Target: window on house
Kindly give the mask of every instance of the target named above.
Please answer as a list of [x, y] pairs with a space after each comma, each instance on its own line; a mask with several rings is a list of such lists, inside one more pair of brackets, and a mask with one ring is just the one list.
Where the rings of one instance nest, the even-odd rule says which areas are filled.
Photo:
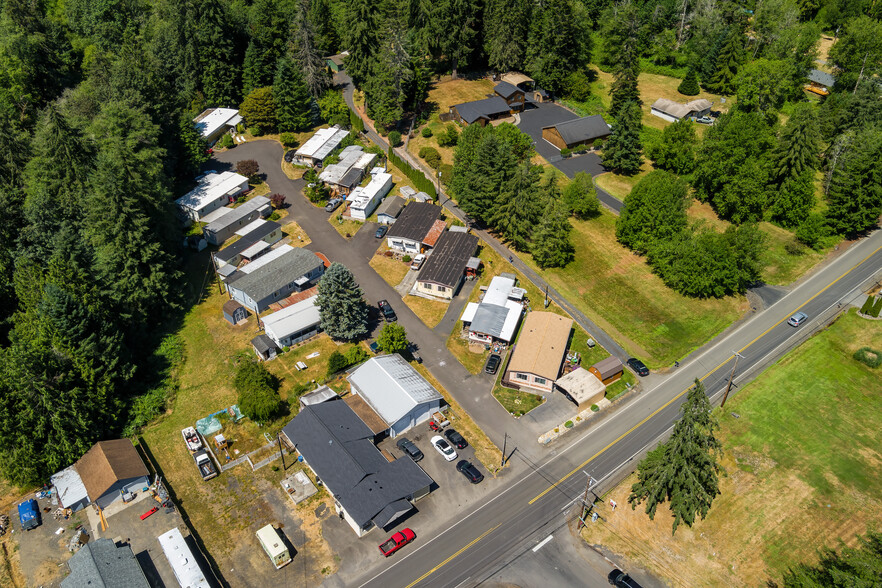
[[547, 382], [548, 381], [544, 378], [538, 377], [534, 377], [534, 382], [541, 385], [545, 385]]
[[273, 295], [274, 298], [277, 298], [279, 296], [280, 292], [278, 291], [276, 291]]
[[446, 287], [442, 286], [437, 286], [437, 291], [440, 292], [446, 292]]
[[523, 381], [527, 381], [528, 380], [528, 376], [526, 374], [518, 373], [516, 374], [516, 378]]

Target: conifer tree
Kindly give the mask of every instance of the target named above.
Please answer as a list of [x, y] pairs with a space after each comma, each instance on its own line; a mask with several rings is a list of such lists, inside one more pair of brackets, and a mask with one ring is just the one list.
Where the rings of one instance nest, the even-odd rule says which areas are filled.
[[440, 4], [443, 17], [446, 22], [445, 31], [440, 40], [442, 50], [450, 62], [453, 78], [456, 79], [459, 69], [469, 65], [471, 54], [476, 48], [476, 41], [479, 23], [479, 6], [475, 0], [441, 0]]
[[744, 35], [739, 26], [731, 26], [726, 41], [721, 48], [716, 60], [714, 73], [707, 84], [707, 88], [719, 94], [730, 95], [734, 93], [734, 81], [744, 56]]
[[687, 119], [683, 118], [665, 128], [660, 139], [647, 146], [647, 156], [654, 161], [656, 167], [673, 172], [679, 175], [691, 174], [695, 167], [695, 157], [696, 147], [698, 143], [695, 131], [695, 123]]
[[852, 236], [875, 227], [882, 210], [882, 168], [879, 164], [882, 159], [882, 127], [871, 127], [858, 132], [852, 142], [840, 156], [831, 176], [830, 184], [827, 196], [829, 205], [827, 212], [827, 222], [836, 233]]
[[368, 333], [368, 309], [363, 297], [363, 291], [358, 285], [349, 269], [342, 264], [335, 262], [326, 271], [319, 282], [316, 302], [320, 309], [321, 325], [323, 330], [334, 339], [347, 340], [354, 340], [364, 336]]
[[377, 32], [376, 11], [375, 4], [370, 0], [352, 0], [348, 5], [348, 19], [349, 24], [347, 42], [349, 54], [345, 61], [345, 68], [356, 87], [362, 87], [370, 77], [379, 41]]
[[631, 1], [617, 8], [613, 19], [607, 23], [604, 31], [605, 39], [606, 58], [612, 70], [614, 79], [610, 89], [611, 101], [609, 113], [613, 118], [620, 118], [628, 104], [633, 102], [641, 105], [638, 86], [638, 78], [640, 71], [640, 24], [638, 9]]
[[694, 96], [700, 94], [700, 87], [696, 70], [694, 67], [690, 66], [686, 76], [678, 87], [678, 92], [686, 96]]
[[273, 94], [273, 89], [270, 85], [255, 90], [248, 95], [239, 106], [240, 113], [249, 127], [253, 127], [258, 129], [262, 132], [267, 132], [277, 128], [278, 121], [276, 114], [276, 107]]
[[818, 155], [820, 151], [820, 134], [817, 110], [810, 102], [797, 103], [791, 116], [781, 131], [773, 159], [775, 163], [775, 175], [780, 183], [788, 178], [798, 179], [807, 170], [814, 171], [819, 165]]
[[492, 222], [517, 251], [528, 251], [532, 235], [544, 209], [544, 203], [541, 199], [537, 189], [541, 167], [526, 163], [519, 164], [513, 176], [498, 197], [494, 210]]
[[331, 85], [331, 80], [322, 52], [318, 46], [313, 28], [312, 22], [309, 18], [309, 0], [299, 0], [297, 16], [294, 21], [292, 44], [295, 48], [295, 57], [302, 73], [307, 87], [312, 98], [317, 100]]
[[240, 73], [237, 63], [235, 44], [235, 32], [227, 7], [219, 0], [195, 0], [195, 42], [198, 54], [199, 68], [202, 74], [201, 85], [207, 105], [223, 106], [228, 107], [236, 103], [239, 95], [237, 91]]
[[877, 586], [882, 575], [882, 532], [871, 531], [865, 536], [860, 536], [856, 547], [841, 546], [840, 554], [828, 548], [822, 550], [817, 564], [798, 564], [784, 574], [784, 588], [848, 588]]
[[542, 220], [534, 235], [532, 248], [531, 252], [535, 261], [540, 268], [544, 269], [552, 267], [564, 267], [573, 259], [575, 251], [570, 234], [572, 227], [568, 219], [569, 213], [566, 205], [559, 199], [548, 201]]
[[642, 111], [638, 103], [631, 102], [622, 106], [622, 111], [617, 121], [612, 126], [612, 133], [603, 150], [603, 159], [604, 165], [624, 175], [632, 175], [638, 172], [642, 164], [642, 148], [640, 134], [642, 126]]
[[568, 76], [573, 72], [582, 70], [587, 63], [590, 55], [590, 38], [570, 0], [550, 0], [546, 3], [537, 5], [534, 9], [534, 19], [538, 28], [536, 37], [538, 41], [532, 49], [531, 70], [534, 76], [545, 89], [558, 94], [564, 93]]
[[648, 454], [638, 466], [638, 482], [632, 486], [629, 502], [633, 508], [645, 502], [645, 511], [653, 521], [659, 505], [668, 502], [674, 518], [672, 533], [676, 531], [681, 522], [691, 527], [697, 514], [704, 520], [715, 498], [719, 493], [719, 474], [721, 467], [718, 462], [723, 447], [714, 435], [719, 426], [711, 412], [711, 405], [700, 380], [696, 379], [682, 407], [682, 415], [675, 425], [671, 439]]
[[[514, 173], [517, 163], [508, 146], [490, 129], [482, 135], [480, 142], [474, 152], [474, 158], [467, 168], [457, 173], [461, 174], [457, 182], [457, 194], [459, 207], [471, 217], [484, 221], [490, 221], [493, 217], [493, 210], [500, 193]], [[466, 137], [466, 131], [460, 137]]]
[[530, 4], [522, 0], [516, 0], [509, 2], [502, 0], [490, 0], [486, 3], [484, 22], [484, 48], [490, 66], [501, 72], [521, 68], [525, 59], [527, 32], [527, 22], [530, 15]]
[[314, 0], [311, 4], [308, 15], [313, 29], [315, 33], [316, 43], [320, 53], [327, 55], [331, 55], [337, 53], [340, 45], [340, 39], [334, 26], [333, 15], [329, 0]]
[[291, 57], [284, 57], [279, 61], [272, 89], [279, 132], [302, 132], [308, 130], [312, 125], [312, 107], [313, 101], [303, 77], [302, 73]]

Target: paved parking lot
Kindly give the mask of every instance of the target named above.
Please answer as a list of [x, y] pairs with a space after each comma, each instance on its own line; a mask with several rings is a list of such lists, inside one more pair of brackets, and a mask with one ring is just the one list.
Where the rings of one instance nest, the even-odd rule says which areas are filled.
[[[403, 435], [415, 443], [424, 454], [424, 458], [418, 463], [435, 482], [436, 486], [429, 495], [415, 503], [416, 509], [395, 523], [394, 527], [386, 530], [374, 529], [362, 538], [358, 538], [347, 523], [336, 517], [327, 518], [323, 524], [323, 534], [341, 561], [338, 573], [324, 582], [323, 587], [343, 587], [363, 572], [365, 568], [376, 565], [383, 557], [378, 550], [378, 545], [390, 535], [406, 527], [413, 529], [419, 542], [421, 536], [427, 537], [441, 531], [441, 521], [449, 527], [451, 513], [461, 512], [498, 487], [503, 482], [490, 476], [475, 458], [471, 446], [457, 451], [458, 458], [448, 463], [430, 444], [430, 438], [436, 434], [424, 422]], [[473, 462], [486, 477], [481, 483], [473, 485], [454, 467], [461, 458]], [[397, 439], [387, 439], [379, 443], [379, 447], [387, 451], [397, 458], [409, 459], [395, 446]]]

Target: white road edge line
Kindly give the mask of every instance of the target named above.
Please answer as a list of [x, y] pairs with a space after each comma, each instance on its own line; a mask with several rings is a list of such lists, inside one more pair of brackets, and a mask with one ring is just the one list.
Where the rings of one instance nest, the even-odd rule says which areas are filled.
[[[448, 528], [432, 537], [428, 542], [422, 545], [417, 549], [408, 553], [405, 557], [398, 559], [395, 563], [364, 582], [358, 587], [361, 588], [369, 584], [378, 577], [386, 573], [429, 546], [433, 542], [468, 519], [475, 514], [488, 506], [526, 480], [532, 476], [538, 474], [538, 471], [560, 458], [585, 440], [580, 437], [573, 440], [556, 454], [550, 457], [545, 462], [526, 472], [523, 476], [497, 495], [492, 498], [487, 502], [476, 507], [472, 512], [451, 524]], [[625, 414], [638, 407], [639, 403], [635, 402], [631, 402], [620, 410], [614, 413], [608, 418], [597, 426], [593, 428], [592, 434], [607, 427], [618, 420]], [[726, 341], [748, 325], [743, 325], [718, 344], [709, 349], [705, 354], [711, 351]], [[805, 281], [775, 303], [777, 304], [785, 300], [807, 283]], [[651, 392], [662, 385], [664, 383], [659, 383], [650, 390], [645, 392], [643, 396], [649, 396]], [[853, 251], [857, 251], [858, 247], [851, 247], [840, 259]], [[764, 310], [754, 316], [759, 317], [769, 309]], [[860, 285], [852, 289], [848, 295], [860, 288]], [[690, 366], [698, 360], [694, 360], [686, 365]], [[673, 428], [673, 426], [661, 434], [663, 435]], [[818, 275], [823, 272], [825, 267], [815, 275]], [[651, 442], [640, 449], [643, 451]], [[866, 243], [869, 239], [861, 242]], [[722, 392], [718, 392], [716, 397]]]
[[535, 546], [532, 550], [534, 553], [536, 552], [553, 539], [553, 535], [549, 535], [549, 536]]

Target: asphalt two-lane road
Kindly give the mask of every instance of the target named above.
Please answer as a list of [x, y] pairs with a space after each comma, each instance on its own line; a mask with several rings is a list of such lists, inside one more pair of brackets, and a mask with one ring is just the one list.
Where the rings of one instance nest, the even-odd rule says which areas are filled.
[[[870, 280], [878, 280], [882, 270], [882, 232], [877, 232], [853, 246], [802, 283], [771, 307], [757, 314], [669, 376], [581, 436], [564, 442], [540, 463], [529, 463], [529, 470], [480, 503], [452, 518], [450, 526], [435, 536], [420, 536], [412, 548], [381, 571], [366, 572], [362, 580], [354, 584], [363, 588], [414, 587], [462, 587], [476, 586], [566, 524], [566, 517], [575, 514], [574, 505], [584, 491], [588, 474], [596, 480], [610, 480], [634, 469], [639, 456], [670, 430], [679, 415], [679, 408], [694, 378], [701, 378], [709, 395], [718, 403], [733, 367], [733, 351], [740, 353], [734, 384], [742, 383], [807, 338], [813, 330], [825, 326]], [[785, 322], [797, 309], [806, 313], [810, 319], [796, 330]], [[513, 458], [527, 460], [516, 451]]]

